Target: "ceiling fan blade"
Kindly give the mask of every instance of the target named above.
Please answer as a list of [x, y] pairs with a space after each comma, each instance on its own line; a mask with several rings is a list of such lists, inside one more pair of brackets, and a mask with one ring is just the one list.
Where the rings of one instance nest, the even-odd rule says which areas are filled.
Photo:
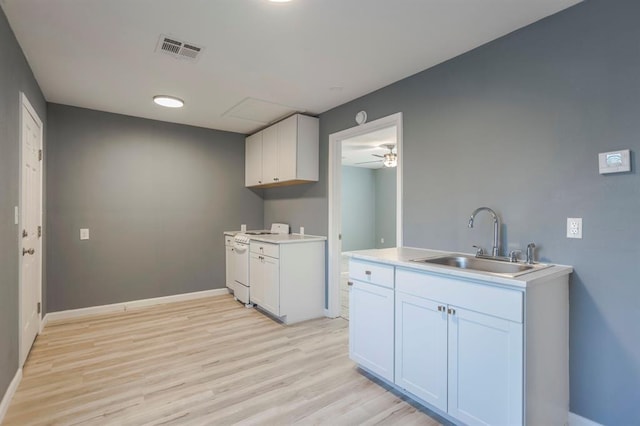
[[362, 164], [375, 163], [383, 161], [381, 160], [373, 160], [375, 161], [370, 161], [362, 162], [354, 163], [357, 164]]
[[384, 158], [384, 155], [372, 154], [370, 155], [381, 158]]

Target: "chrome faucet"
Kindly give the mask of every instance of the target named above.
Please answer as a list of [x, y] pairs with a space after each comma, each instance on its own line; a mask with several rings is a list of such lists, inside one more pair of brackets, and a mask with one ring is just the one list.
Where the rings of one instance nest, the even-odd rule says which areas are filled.
[[531, 264], [535, 263], [534, 260], [534, 250], [536, 246], [534, 242], [527, 244], [526, 258], [526, 262], [527, 264]]
[[494, 239], [492, 251], [492, 257], [498, 257], [500, 249], [499, 244], [499, 234], [500, 222], [499, 218], [495, 212], [491, 208], [485, 207], [478, 207], [471, 215], [468, 224], [468, 228], [473, 228], [475, 216], [481, 211], [485, 211], [489, 212], [492, 216], [494, 223]]

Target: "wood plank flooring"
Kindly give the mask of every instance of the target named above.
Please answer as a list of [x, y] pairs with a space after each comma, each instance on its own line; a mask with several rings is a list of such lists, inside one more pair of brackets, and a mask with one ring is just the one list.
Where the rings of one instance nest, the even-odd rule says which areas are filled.
[[319, 319], [285, 327], [253, 309], [247, 309], [226, 295], [49, 324], [37, 339], [24, 369], [22, 381], [11, 403], [3, 424], [10, 425], [220, 425], [235, 424], [258, 425], [318, 424], [339, 425], [438, 425], [437, 417], [364, 375], [348, 358], [348, 323], [343, 319]]

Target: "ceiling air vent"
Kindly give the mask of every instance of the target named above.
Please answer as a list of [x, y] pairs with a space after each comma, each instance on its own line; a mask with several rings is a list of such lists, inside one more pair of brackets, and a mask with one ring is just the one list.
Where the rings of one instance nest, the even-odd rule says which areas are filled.
[[203, 48], [190, 43], [179, 40], [174, 37], [169, 37], [161, 34], [156, 48], [156, 52], [167, 54], [175, 58], [184, 59], [192, 61], [196, 61]]

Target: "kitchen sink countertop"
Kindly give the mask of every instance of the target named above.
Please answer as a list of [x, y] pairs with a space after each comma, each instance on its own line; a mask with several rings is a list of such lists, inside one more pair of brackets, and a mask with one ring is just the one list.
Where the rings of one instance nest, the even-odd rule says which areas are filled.
[[[398, 266], [437, 273], [439, 274], [484, 281], [513, 287], [526, 288], [543, 281], [573, 272], [572, 266], [554, 265], [535, 271], [512, 277], [502, 275], [494, 273], [468, 269], [449, 267], [421, 262], [412, 262], [411, 259], [435, 258], [455, 254], [459, 252], [403, 247], [376, 249], [347, 252], [343, 254], [353, 258]], [[472, 254], [465, 254], [469, 256], [475, 256]]]

